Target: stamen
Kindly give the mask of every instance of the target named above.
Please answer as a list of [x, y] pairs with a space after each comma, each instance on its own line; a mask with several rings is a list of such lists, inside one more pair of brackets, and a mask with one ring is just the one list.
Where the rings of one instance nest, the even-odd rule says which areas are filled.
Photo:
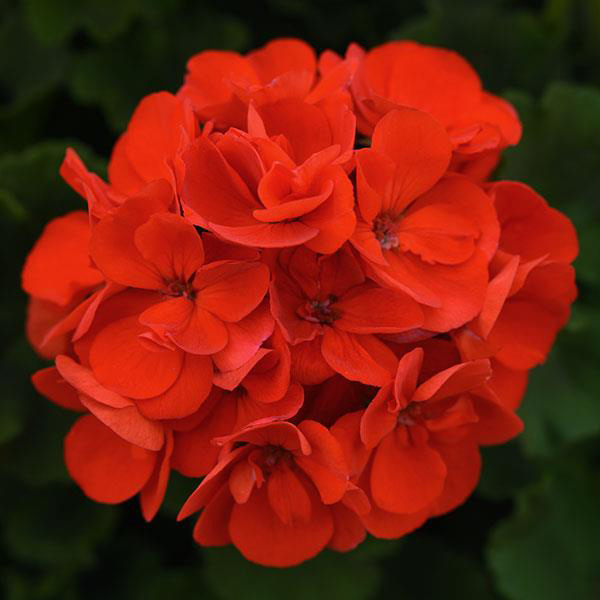
[[380, 215], [373, 220], [373, 225], [372, 229], [382, 248], [387, 250], [398, 247], [399, 243], [397, 232], [397, 223], [388, 215]]
[[315, 323], [331, 325], [340, 316], [338, 311], [336, 311], [333, 305], [337, 300], [336, 296], [330, 295], [327, 299], [323, 300], [316, 299], [310, 300], [303, 306], [298, 309], [298, 315], [305, 320]]
[[188, 299], [193, 300], [195, 297], [196, 292], [193, 287], [193, 281], [195, 277], [195, 272], [187, 281], [175, 280], [165, 280], [165, 288], [162, 292], [166, 295], [174, 297], [180, 297], [182, 296]]

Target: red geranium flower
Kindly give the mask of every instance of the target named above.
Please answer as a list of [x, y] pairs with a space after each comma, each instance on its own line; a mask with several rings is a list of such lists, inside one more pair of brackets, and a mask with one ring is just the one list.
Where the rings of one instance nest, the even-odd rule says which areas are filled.
[[480, 460], [478, 448], [479, 443], [500, 443], [519, 433], [522, 423], [513, 413], [503, 408], [483, 386], [491, 375], [489, 360], [480, 360], [454, 365], [423, 381], [419, 377], [423, 360], [423, 350], [418, 348], [403, 356], [399, 363], [394, 381], [383, 386], [365, 410], [347, 414], [335, 424], [331, 431], [342, 444], [353, 475], [371, 500], [372, 510], [361, 518], [368, 530], [377, 537], [397, 537], [419, 526], [430, 516], [446, 512], [465, 500], [475, 486], [479, 476]]
[[[353, 186], [340, 163], [347, 162], [354, 135], [354, 121], [346, 122], [341, 129], [332, 131], [315, 121], [302, 122], [301, 117], [292, 113], [286, 117], [297, 134], [269, 138], [259, 115], [250, 110], [249, 134], [230, 129], [224, 136], [199, 137], [184, 155], [186, 173], [182, 192], [184, 205], [191, 219], [198, 224], [233, 242], [256, 247], [283, 247], [304, 244], [316, 252], [331, 253], [338, 249], [353, 233], [355, 223]], [[317, 137], [311, 135], [315, 130], [323, 133]]]
[[[281, 251], [273, 271], [273, 280], [270, 291], [271, 309], [288, 342], [294, 345], [305, 343], [302, 352], [311, 354], [304, 362], [311, 372], [324, 369], [317, 363], [322, 362], [348, 379], [376, 386], [386, 381], [396, 365], [396, 356], [373, 334], [403, 332], [422, 325], [422, 312], [418, 304], [402, 291], [385, 289], [367, 281], [350, 248], [346, 247], [333, 255], [320, 257], [304, 248]], [[294, 360], [303, 360], [297, 353]], [[315, 375], [307, 374], [309, 379]]]
[[492, 202], [477, 185], [459, 175], [443, 177], [450, 159], [450, 145], [447, 134], [440, 125], [424, 113], [410, 109], [390, 111], [375, 127], [371, 148], [357, 151], [357, 196], [360, 219], [351, 241], [362, 255], [368, 274], [386, 286], [401, 290], [416, 300], [422, 307], [424, 314], [423, 328], [435, 331], [446, 331], [464, 324], [481, 310], [488, 280], [488, 263], [497, 248], [499, 229]]
[[392, 41], [365, 52], [355, 44], [349, 47], [347, 57], [361, 61], [351, 86], [356, 107], [359, 131], [369, 136], [382, 116], [400, 106], [418, 109], [428, 113], [447, 129], [455, 152], [454, 167], [473, 171], [479, 177], [484, 178], [492, 171], [498, 160], [500, 150], [519, 141], [521, 134], [521, 126], [515, 110], [508, 102], [484, 91], [477, 73], [460, 55], [450, 50], [423, 45], [409, 41]]
[[[284, 422], [254, 425], [222, 441], [228, 443], [217, 465], [206, 477], [182, 508], [178, 518], [184, 518], [203, 508], [194, 531], [194, 537], [201, 545], [212, 546], [233, 543], [248, 559], [266, 566], [293, 566], [317, 554], [329, 543], [334, 535], [334, 519], [331, 506], [342, 501], [347, 492], [360, 494], [348, 481], [347, 471], [339, 444], [325, 427], [314, 421], [304, 421], [297, 426]], [[346, 503], [352, 506], [353, 497]]]
[[[332, 111], [331, 117], [340, 112], [351, 115], [349, 108], [351, 104], [350, 96], [344, 89], [349, 82], [357, 61], [342, 61], [323, 76], [318, 77], [315, 51], [305, 42], [295, 39], [278, 39], [270, 42], [260, 49], [243, 56], [235, 52], [210, 50], [199, 53], [188, 61], [185, 82], [177, 96], [190, 99], [201, 121], [214, 120], [219, 129], [234, 127], [242, 129], [246, 128], [247, 110], [250, 103], [255, 104], [265, 122], [269, 136], [294, 131], [300, 136], [318, 138], [324, 135], [323, 126], [327, 129], [330, 118], [328, 111]], [[320, 126], [309, 131], [302, 131], [303, 120], [317, 118]]]

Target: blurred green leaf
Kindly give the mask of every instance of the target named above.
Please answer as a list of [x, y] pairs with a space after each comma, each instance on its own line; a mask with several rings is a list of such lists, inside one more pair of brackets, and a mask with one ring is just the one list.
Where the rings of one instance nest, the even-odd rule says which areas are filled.
[[53, 484], [42, 488], [20, 488], [15, 484], [11, 490], [16, 494], [3, 503], [3, 512], [9, 511], [10, 517], [4, 521], [2, 534], [4, 542], [10, 549], [14, 556], [27, 563], [46, 566], [76, 568], [94, 565], [97, 545], [109, 538], [113, 530], [116, 514], [114, 509], [82, 500], [80, 491], [72, 485]]
[[432, 599], [459, 600], [471, 599], [482, 600], [493, 600], [497, 599], [485, 566], [478, 558], [450, 545], [444, 540], [435, 539], [429, 535], [418, 532], [409, 536], [397, 554], [387, 561], [386, 577], [384, 581], [381, 597], [393, 597], [410, 600], [428, 600]]
[[4, 50], [0, 55], [0, 82], [1, 102], [0, 109], [4, 109], [8, 106], [27, 102], [45, 93], [59, 83], [64, 76], [69, 60], [68, 54], [61, 48], [47, 48], [40, 44], [31, 34], [23, 22], [20, 14], [16, 8], [9, 8], [0, 15], [0, 47]]
[[[590, 372], [597, 368], [598, 349], [584, 344], [578, 348], [589, 348], [590, 355], [580, 356], [574, 369], [570, 369], [563, 350], [563, 336], [558, 346], [552, 353], [546, 364], [534, 370], [531, 376], [528, 391], [519, 413], [525, 424], [525, 429], [520, 438], [527, 456], [544, 456], [558, 454], [566, 445], [581, 441], [600, 432], [600, 386], [596, 376], [587, 379], [581, 369], [586, 366]], [[598, 329], [597, 322], [594, 329]]]
[[165, 11], [176, 7], [180, 4], [180, 0], [121, 0], [117, 2], [107, 2], [103, 0], [24, 0], [25, 15], [32, 30], [41, 41], [50, 44], [62, 43], [79, 29], [84, 29], [99, 41], [109, 40], [121, 33], [129, 26], [134, 18], [144, 16], [157, 16]]
[[352, 554], [348, 555], [325, 551], [313, 559], [296, 567], [284, 569], [264, 568], [248, 561], [232, 547], [214, 549], [207, 549], [202, 552], [206, 562], [204, 570], [207, 583], [217, 596], [223, 600], [237, 600], [241, 598], [248, 600], [262, 600], [266, 598], [285, 598], [289, 600], [302, 600], [309, 598], [316, 600], [366, 600], [373, 597], [378, 587], [380, 579], [380, 568], [372, 561], [354, 559]]
[[[0, 399], [0, 445], [8, 443], [18, 436], [22, 431], [27, 419], [36, 403], [38, 397], [28, 377], [41, 366], [41, 362], [33, 353], [26, 340], [23, 337], [3, 352], [1, 356], [0, 367], [0, 378], [4, 382], [2, 395]], [[0, 465], [4, 462], [0, 454]]]
[[175, 519], [181, 508], [185, 502], [200, 483], [200, 478], [191, 478], [185, 477], [173, 470], [170, 475], [166, 494], [161, 508], [161, 512], [168, 516], [169, 519]]
[[[93, 48], [77, 56], [70, 81], [71, 92], [76, 99], [84, 103], [101, 105], [108, 121], [116, 132], [124, 129], [134, 108], [145, 95], [161, 90], [176, 91], [183, 79], [187, 59], [202, 49], [215, 48], [240, 49], [246, 45], [249, 31], [242, 22], [234, 18], [212, 12], [200, 4], [195, 4], [187, 11], [185, 20], [175, 17], [173, 21], [167, 17], [159, 23], [152, 20], [137, 24], [124, 35], [117, 38], [110, 44]], [[177, 31], [175, 40], [172, 32]]]
[[516, 513], [495, 528], [487, 552], [488, 560], [494, 572], [499, 590], [512, 600], [563, 600], [570, 597], [579, 600], [593, 600], [597, 598], [600, 587], [600, 512], [597, 507], [600, 494], [600, 477], [598, 473], [587, 469], [582, 463], [573, 461], [558, 464], [539, 482], [518, 495]]
[[20, 435], [4, 448], [0, 457], [0, 470], [4, 473], [9, 473], [32, 486], [42, 486], [51, 482], [65, 482], [70, 481], [63, 459], [63, 441], [75, 418], [76, 415], [54, 405], [44, 398], [37, 396], [35, 402], [29, 407], [30, 417]]
[[515, 493], [529, 483], [536, 479], [539, 474], [539, 467], [527, 458], [524, 454], [520, 438], [504, 444], [482, 448], [482, 455], [483, 461], [481, 478], [476, 492], [487, 498], [494, 500], [503, 500], [511, 498]]

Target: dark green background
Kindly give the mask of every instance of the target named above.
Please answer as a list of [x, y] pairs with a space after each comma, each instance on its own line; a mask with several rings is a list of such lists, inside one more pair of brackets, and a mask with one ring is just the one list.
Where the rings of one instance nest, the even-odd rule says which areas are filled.
[[[600, 598], [600, 467], [600, 0], [497, 1], [321, 0], [283, 0], [209, 3], [179, 0], [0, 0], [0, 234], [2, 269], [0, 324], [2, 335], [0, 418], [0, 597], [8, 599], [162, 599], [166, 598], [360, 600], [392, 597], [399, 600], [440, 599], [590, 600]], [[231, 549], [199, 551], [191, 540], [191, 522], [176, 524], [173, 516], [193, 481], [173, 477], [164, 509], [150, 526], [143, 523], [136, 500], [116, 508], [92, 503], [70, 482], [62, 462], [62, 439], [73, 418], [34, 394], [27, 377], [42, 364], [22, 337], [25, 297], [18, 289], [20, 268], [26, 254], [47, 220], [83, 204], [57, 175], [66, 145], [74, 145], [92, 167], [102, 172], [112, 144], [141, 96], [160, 89], [177, 90], [187, 57], [204, 48], [251, 49], [275, 36], [301, 36], [320, 50], [330, 47], [342, 52], [350, 40], [369, 46], [394, 38], [407, 37], [456, 49], [473, 62], [488, 89], [507, 96], [521, 112], [525, 134], [519, 147], [507, 151], [497, 177], [519, 179], [531, 184], [575, 221], [581, 239], [581, 255], [577, 262], [580, 299], [547, 364], [535, 372], [521, 412], [527, 431], [514, 443], [486, 450], [483, 477], [475, 496], [458, 510], [397, 543], [371, 540], [349, 555], [327, 553], [295, 570], [275, 571], [252, 566]]]

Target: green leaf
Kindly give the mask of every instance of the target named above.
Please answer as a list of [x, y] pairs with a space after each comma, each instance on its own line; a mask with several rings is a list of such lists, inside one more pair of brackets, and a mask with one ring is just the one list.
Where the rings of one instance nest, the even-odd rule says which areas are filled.
[[502, 500], [509, 499], [519, 490], [536, 479], [539, 474], [539, 467], [525, 456], [520, 439], [516, 439], [501, 445], [482, 448], [482, 474], [478, 485], [477, 492], [486, 498], [494, 500]]
[[393, 597], [410, 600], [428, 600], [432, 599], [457, 600], [473, 599], [480, 600], [496, 600], [489, 573], [479, 558], [451, 545], [447, 539], [436, 539], [428, 534], [418, 532], [409, 536], [399, 552], [387, 561], [386, 577], [381, 592], [382, 598]]
[[[248, 35], [248, 29], [237, 19], [211, 12], [197, 3], [188, 10], [183, 21], [178, 14], [170, 19], [168, 15], [160, 21], [140, 22], [109, 44], [92, 48], [76, 57], [70, 83], [71, 92], [76, 99], [85, 104], [97, 104], [102, 108], [111, 127], [116, 131], [124, 129], [134, 108], [145, 95], [161, 90], [175, 91], [182, 84], [187, 58], [205, 48], [217, 48], [238, 49], [245, 45]], [[173, 44], [173, 31], [177, 31], [177, 44]]]
[[[600, 387], [593, 371], [597, 367], [598, 349], [584, 343], [578, 347], [578, 356], [572, 358], [577, 362], [572, 369], [568, 362], [563, 347], [563, 336], [558, 346], [553, 352], [545, 365], [534, 370], [531, 376], [527, 394], [518, 412], [526, 425], [520, 439], [526, 454], [530, 456], [545, 456], [557, 454], [569, 444], [579, 442], [598, 434], [600, 430]], [[589, 348], [590, 355], [582, 354], [581, 348]], [[588, 370], [590, 378], [587, 378], [584, 368]]]
[[46, 93], [57, 85], [64, 76], [68, 65], [68, 54], [61, 48], [46, 48], [38, 42], [25, 25], [17, 8], [8, 9], [1, 15], [0, 26], [0, 45], [4, 50], [0, 55], [0, 87], [9, 95], [4, 107], [25, 103]]
[[207, 549], [203, 551], [206, 563], [204, 570], [206, 582], [216, 595], [223, 600], [263, 600], [267, 598], [285, 598], [289, 600], [302, 600], [309, 598], [316, 600], [366, 600], [373, 597], [379, 585], [380, 575], [378, 566], [372, 561], [353, 559], [352, 553], [348, 555], [325, 551], [313, 559], [296, 567], [284, 569], [265, 568], [252, 563], [244, 558], [232, 547], [213, 549]]
[[71, 484], [67, 485], [57, 484], [42, 487], [28, 488], [13, 484], [11, 488], [12, 496], [2, 498], [4, 520], [2, 535], [4, 542], [16, 558], [30, 564], [42, 565], [55, 568], [66, 567], [70, 569], [94, 565], [97, 545], [109, 538], [113, 530], [116, 514], [115, 509], [84, 500], [80, 491]]
[[539, 484], [533, 485], [517, 497], [517, 507], [514, 515], [499, 524], [493, 532], [487, 551], [487, 556], [500, 591], [510, 599], [519, 600], [562, 600], [569, 598], [580, 600], [595, 600], [600, 589], [600, 512], [597, 507], [600, 494], [600, 475], [588, 469], [579, 461], [558, 463]]
[[[30, 381], [30, 375], [40, 367], [42, 363], [34, 354], [25, 339], [22, 337], [2, 354], [0, 364], [0, 378], [3, 382], [3, 392], [0, 398], [0, 444], [5, 444], [13, 440], [22, 432], [28, 417], [39, 398]], [[4, 460], [0, 458], [0, 466]]]
[[130, 25], [134, 18], [157, 16], [180, 5], [180, 0], [121, 0], [117, 2], [107, 2], [103, 0], [24, 0], [25, 12], [29, 25], [39, 40], [47, 44], [56, 44], [63, 43], [77, 31], [83, 29], [98, 41], [106, 41], [124, 32]]

